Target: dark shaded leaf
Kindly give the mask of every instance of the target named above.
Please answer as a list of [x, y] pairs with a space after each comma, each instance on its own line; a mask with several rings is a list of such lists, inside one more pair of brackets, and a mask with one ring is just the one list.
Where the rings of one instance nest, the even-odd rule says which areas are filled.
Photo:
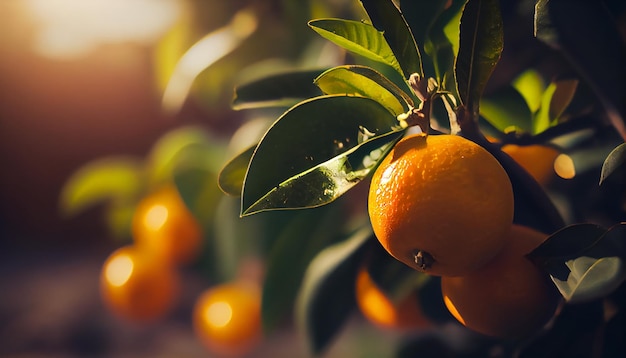
[[367, 224], [351, 235], [348, 239], [327, 248], [318, 254], [309, 265], [301, 285], [296, 302], [296, 322], [300, 330], [305, 333], [311, 350], [315, 354], [321, 354], [339, 331], [356, 306], [355, 289], [355, 281], [358, 269], [363, 259], [363, 255], [370, 246], [368, 244], [374, 242], [375, 238]]
[[386, 41], [393, 52], [399, 64], [404, 77], [408, 79], [413, 72], [419, 74], [423, 77], [422, 63], [420, 53], [412, 33], [400, 11], [391, 0], [360, 0], [363, 6], [367, 12], [372, 22], [373, 26], [382, 32]]
[[236, 86], [232, 107], [237, 110], [250, 108], [267, 107], [288, 107], [304, 99], [322, 95], [321, 91], [313, 84], [313, 80], [326, 70], [324, 69], [317, 69], [313, 70], [305, 70], [271, 75]]
[[415, 39], [416, 43], [420, 49], [420, 54], [424, 49], [423, 47], [426, 42], [429, 30], [433, 24], [444, 10], [446, 4], [449, 0], [434, 0], [430, 1], [400, 1], [400, 7], [401, 11]]
[[183, 170], [177, 170], [174, 175], [174, 182], [178, 189], [180, 195], [186, 205], [199, 222], [206, 230], [212, 225], [215, 212], [220, 198], [222, 194], [217, 185], [217, 174], [205, 168], [186, 168]]
[[501, 90], [482, 98], [480, 109], [480, 115], [484, 118], [493, 126], [500, 131], [505, 132], [513, 127], [526, 132], [532, 132], [532, 114], [524, 97], [513, 87], [506, 87]]
[[606, 158], [603, 163], [601, 172], [600, 181], [600, 186], [604, 181], [608, 177], [619, 168], [623, 168], [626, 161], [626, 143], [622, 143], [613, 150], [611, 152]]
[[535, 36], [544, 42], [560, 50], [598, 96], [606, 111], [613, 125], [623, 138], [626, 139], [626, 108], [624, 98], [626, 98], [626, 66], [626, 47], [612, 15], [602, 1], [586, 0], [538, 0], [535, 9]]
[[341, 47], [360, 56], [388, 65], [401, 73], [402, 69], [397, 59], [382, 33], [372, 25], [357, 21], [338, 19], [318, 19], [309, 22], [309, 26], [320, 35]]
[[264, 331], [271, 332], [292, 312], [299, 287], [306, 270], [311, 261], [318, 253], [336, 240], [343, 218], [338, 206], [330, 205], [319, 209], [294, 212], [291, 220], [287, 222], [271, 249], [268, 257], [262, 295], [262, 319]]
[[254, 145], [233, 158], [223, 167], [218, 176], [218, 186], [226, 194], [234, 196], [242, 196], [242, 190], [246, 172], [256, 146]]
[[334, 94], [357, 95], [373, 99], [385, 107], [391, 112], [397, 115], [408, 111], [410, 107], [414, 107], [413, 99], [392, 82], [379, 72], [369, 67], [353, 65], [335, 67], [325, 72], [315, 80], [315, 84], [326, 94]]
[[324, 96], [303, 102], [289, 110], [275, 122], [265, 135], [254, 152], [244, 183], [242, 202], [242, 214], [246, 215], [263, 210], [306, 207], [325, 204], [333, 200], [368, 175], [369, 171], [374, 168], [390, 141], [397, 139], [393, 136], [374, 142], [373, 138], [389, 134], [402, 133], [398, 127], [396, 117], [375, 101], [367, 98], [347, 96]]
[[503, 25], [498, 0], [469, 0], [465, 6], [461, 20], [459, 50], [456, 60], [455, 69], [459, 95], [462, 102], [468, 110], [474, 120], [478, 120], [480, 98], [495, 66], [499, 61], [503, 47]]

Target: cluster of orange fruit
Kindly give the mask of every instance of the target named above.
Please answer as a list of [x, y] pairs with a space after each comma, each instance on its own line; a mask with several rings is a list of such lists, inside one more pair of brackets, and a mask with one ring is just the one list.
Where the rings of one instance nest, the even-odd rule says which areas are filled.
[[531, 335], [548, 323], [557, 310], [561, 297], [547, 275], [526, 258], [527, 254], [543, 242], [548, 235], [513, 223], [514, 201], [512, 186], [508, 175], [501, 165], [486, 149], [458, 135], [431, 135], [417, 134], [404, 137], [381, 163], [373, 175], [368, 198], [368, 210], [374, 232], [381, 245], [396, 259], [415, 269], [430, 275], [440, 277], [442, 294], [445, 305], [453, 316], [463, 325], [482, 334], [505, 338], [523, 338]]
[[[175, 306], [180, 288], [180, 268], [196, 260], [202, 247], [203, 235], [202, 228], [184, 203], [174, 185], [166, 185], [143, 198], [136, 207], [132, 224], [133, 243], [115, 250], [106, 260], [102, 268], [100, 282], [101, 294], [106, 307], [119, 317], [138, 322], [154, 321], [162, 318]], [[197, 298], [193, 312], [193, 325], [196, 336], [212, 351], [224, 354], [238, 354], [248, 349], [257, 341], [261, 329], [260, 320], [260, 292], [256, 286], [245, 282], [234, 281], [210, 287]]]

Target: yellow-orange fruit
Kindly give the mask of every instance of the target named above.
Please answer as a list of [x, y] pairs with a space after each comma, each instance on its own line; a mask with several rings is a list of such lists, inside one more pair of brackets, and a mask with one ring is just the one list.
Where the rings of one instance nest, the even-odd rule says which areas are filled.
[[505, 246], [507, 233], [512, 223], [514, 202], [512, 188], [508, 175], [496, 159], [482, 147], [464, 138], [454, 135], [434, 135], [426, 136], [417, 134], [402, 139], [383, 160], [372, 177], [368, 199], [368, 210], [374, 232], [383, 247], [395, 258], [416, 269], [435, 275], [461, 275], [471, 272], [492, 259]]
[[515, 225], [511, 227], [509, 243], [495, 259], [478, 270], [462, 277], [442, 277], [441, 284], [445, 305], [455, 318], [465, 326], [482, 334], [504, 338], [522, 338], [531, 334], [545, 325], [554, 314], [560, 300], [560, 296], [557, 289], [550, 281], [548, 275], [541, 271], [525, 256], [545, 240], [548, 236], [524, 226]]
[[539, 183], [546, 186], [556, 175], [554, 169], [554, 162], [559, 154], [559, 151], [552, 147], [543, 145], [535, 145], [521, 146], [510, 144], [502, 146], [502, 151], [508, 154], [522, 167]]
[[199, 340], [212, 352], [225, 356], [241, 356], [247, 354], [258, 344], [262, 334], [261, 321], [261, 291], [257, 284], [250, 281], [239, 280], [226, 283], [210, 288], [200, 295], [195, 304], [193, 312], [193, 324], [195, 333]]
[[155, 261], [133, 246], [125, 246], [113, 252], [106, 260], [102, 268], [100, 279], [101, 296], [107, 307], [116, 315], [132, 321], [147, 321], [156, 320], [163, 317], [173, 306], [179, 290], [179, 278], [176, 272], [171, 270], [169, 266]]
[[175, 266], [189, 263], [198, 257], [202, 246], [203, 235], [200, 225], [186, 206], [174, 185], [167, 185], [148, 195], [140, 201], [134, 213], [132, 225], [133, 238], [138, 247], [158, 259]]
[[371, 322], [380, 327], [391, 329], [403, 329], [423, 328], [428, 327], [430, 323], [425, 316], [420, 307], [417, 293], [413, 292], [407, 295], [397, 302], [395, 302], [389, 297], [378, 287], [365, 267], [363, 267], [358, 272], [356, 284], [356, 299], [360, 312]]

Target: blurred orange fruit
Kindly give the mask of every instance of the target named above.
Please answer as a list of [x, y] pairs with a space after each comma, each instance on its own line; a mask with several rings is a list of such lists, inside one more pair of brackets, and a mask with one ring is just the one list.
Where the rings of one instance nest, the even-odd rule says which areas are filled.
[[239, 356], [247, 354], [256, 346], [260, 339], [262, 331], [261, 324], [261, 293], [258, 285], [250, 281], [240, 280], [218, 285], [208, 289], [200, 295], [195, 304], [193, 312], [193, 323], [196, 336], [214, 353], [227, 356]]
[[433, 275], [460, 275], [468, 273], [489, 261], [504, 247], [513, 216], [513, 191], [508, 175], [496, 159], [485, 148], [457, 135], [418, 135], [403, 138], [382, 161], [372, 177], [368, 200], [368, 210], [374, 232], [383, 247], [393, 256], [411, 267]]
[[548, 275], [541, 271], [525, 256], [545, 240], [548, 236], [525, 226], [513, 225], [509, 234], [509, 243], [495, 259], [478, 270], [462, 277], [442, 277], [441, 284], [445, 305], [455, 318], [468, 328], [486, 335], [507, 338], [523, 338], [542, 328], [554, 314], [561, 299], [557, 289], [550, 281]]
[[167, 185], [148, 195], [140, 201], [134, 213], [132, 225], [133, 238], [138, 247], [170, 264], [177, 265], [190, 263], [198, 257], [202, 246], [202, 230], [196, 219], [188, 209], [179, 194], [177, 188], [173, 185]]
[[115, 314], [123, 318], [135, 321], [147, 321], [159, 319], [165, 315], [173, 306], [178, 293], [179, 285], [179, 279], [176, 272], [172, 271], [169, 266], [158, 263], [133, 246], [125, 246], [114, 251], [106, 260], [101, 270], [100, 283], [101, 295], [106, 306]]
[[362, 267], [358, 273], [356, 283], [356, 299], [358, 308], [365, 318], [376, 325], [380, 327], [392, 329], [404, 329], [423, 328], [428, 327], [430, 323], [423, 313], [419, 304], [419, 300], [416, 292], [409, 293], [396, 303], [389, 297], [376, 285], [366, 267]]
[[552, 179], [556, 177], [554, 167], [554, 163], [558, 155], [560, 154], [559, 151], [552, 147], [544, 145], [536, 145], [520, 146], [512, 144], [507, 144], [502, 147], [502, 151], [508, 154], [522, 167], [539, 183], [546, 186]]

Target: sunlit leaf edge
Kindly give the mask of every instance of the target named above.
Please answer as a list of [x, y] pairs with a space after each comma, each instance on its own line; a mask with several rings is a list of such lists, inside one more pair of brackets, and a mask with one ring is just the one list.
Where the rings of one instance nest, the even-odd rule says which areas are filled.
[[604, 161], [602, 166], [599, 184], [601, 185], [611, 174], [615, 172], [618, 168], [623, 167], [626, 162], [626, 143], [622, 143], [610, 152]]

